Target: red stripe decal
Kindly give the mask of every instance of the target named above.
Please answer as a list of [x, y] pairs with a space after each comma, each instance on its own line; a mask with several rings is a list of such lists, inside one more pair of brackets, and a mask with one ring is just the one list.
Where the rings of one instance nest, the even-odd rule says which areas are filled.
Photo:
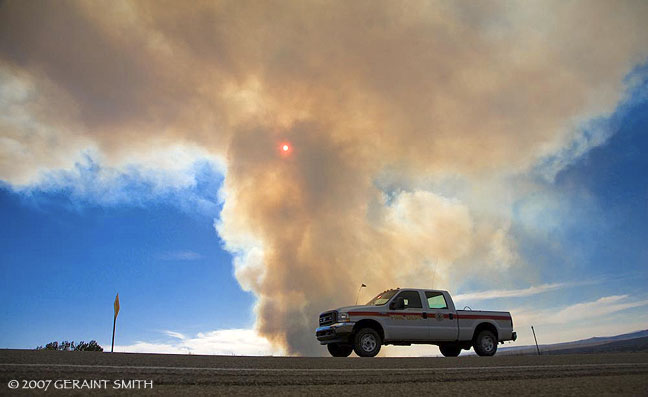
[[420, 312], [364, 312], [359, 312], [355, 311], [357, 312], [349, 312], [348, 314], [351, 316], [380, 316], [384, 317], [392, 315], [403, 316], [421, 316], [424, 314]]
[[[357, 311], [347, 313], [351, 316], [371, 316], [386, 317], [391, 315], [404, 316], [422, 316], [424, 313], [406, 312], [363, 312]], [[454, 317], [458, 319], [479, 319], [502, 320], [508, 320], [512, 319], [508, 316], [490, 315], [466, 314], [455, 314]], [[428, 313], [429, 318], [435, 318], [435, 313]], [[443, 314], [443, 317], [447, 319], [449, 318], [449, 314]]]
[[512, 319], [508, 316], [488, 315], [472, 315], [468, 314], [468, 315], [464, 314], [460, 315], [458, 314], [455, 316], [459, 319], [481, 319], [502, 320], [508, 320]]
[[387, 313], [379, 312], [349, 312], [348, 314], [351, 316], [388, 316], [388, 314]]

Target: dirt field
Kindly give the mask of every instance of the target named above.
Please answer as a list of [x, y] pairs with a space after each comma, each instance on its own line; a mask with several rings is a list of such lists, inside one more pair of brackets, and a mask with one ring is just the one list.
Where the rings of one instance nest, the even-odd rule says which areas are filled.
[[[566, 355], [554, 356], [508, 356], [485, 358], [470, 356], [454, 358], [345, 358], [249, 357], [73, 352], [57, 352], [14, 350], [0, 350], [0, 395], [84, 395], [88, 394], [177, 395], [241, 395], [280, 394], [303, 395], [340, 393], [356, 395], [370, 393], [378, 395], [416, 393], [435, 394], [526, 395], [530, 394], [563, 395], [648, 395], [648, 353]], [[48, 391], [42, 390], [49, 380]]]

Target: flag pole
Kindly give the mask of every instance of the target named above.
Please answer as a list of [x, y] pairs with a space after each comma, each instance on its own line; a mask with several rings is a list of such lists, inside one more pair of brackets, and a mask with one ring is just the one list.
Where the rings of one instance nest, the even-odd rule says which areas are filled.
[[115, 314], [114, 318], [112, 334], [112, 339], [111, 350], [111, 354], [114, 350], [114, 344], [115, 332], [116, 320], [117, 316]]

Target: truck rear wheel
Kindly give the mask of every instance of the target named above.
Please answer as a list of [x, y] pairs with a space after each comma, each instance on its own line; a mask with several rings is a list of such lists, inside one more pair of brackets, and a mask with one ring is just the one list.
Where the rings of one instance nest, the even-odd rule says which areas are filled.
[[473, 342], [473, 346], [476, 353], [480, 356], [492, 356], [496, 353], [497, 349], [497, 338], [491, 331], [487, 330], [482, 330], [477, 336]]
[[380, 350], [382, 342], [381, 338], [377, 331], [371, 328], [361, 328], [355, 335], [354, 340], [354, 344], [353, 348], [356, 354], [361, 357], [373, 357], [377, 355]]
[[353, 351], [353, 347], [350, 345], [335, 343], [329, 343], [331, 344], [327, 344], [327, 348], [332, 357], [348, 357], [351, 353]]
[[449, 344], [444, 344], [439, 346], [440, 351], [444, 357], [456, 357], [460, 354], [461, 350], [461, 347], [457, 345]]

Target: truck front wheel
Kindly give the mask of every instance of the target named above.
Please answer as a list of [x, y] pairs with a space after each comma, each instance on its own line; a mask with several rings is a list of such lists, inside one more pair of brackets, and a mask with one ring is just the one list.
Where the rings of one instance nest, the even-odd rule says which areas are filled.
[[497, 338], [491, 331], [487, 330], [483, 330], [478, 334], [473, 343], [474, 351], [480, 356], [492, 356], [496, 353], [497, 349]]
[[373, 357], [377, 355], [380, 350], [382, 342], [380, 335], [374, 329], [370, 328], [362, 328], [355, 334], [353, 347], [356, 354], [361, 357]]
[[445, 344], [439, 346], [440, 351], [444, 357], [458, 357], [461, 351], [461, 347], [457, 345], [449, 344]]
[[348, 357], [351, 353], [353, 351], [353, 347], [350, 345], [334, 343], [329, 343], [331, 344], [327, 344], [327, 348], [332, 357]]

